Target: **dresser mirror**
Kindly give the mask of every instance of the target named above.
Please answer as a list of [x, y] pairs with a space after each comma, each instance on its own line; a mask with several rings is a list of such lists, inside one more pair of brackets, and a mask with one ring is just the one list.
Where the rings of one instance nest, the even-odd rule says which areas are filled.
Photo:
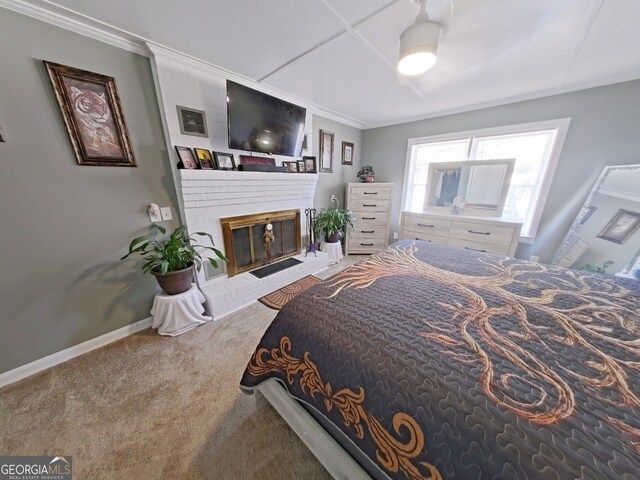
[[640, 278], [640, 263], [638, 259], [640, 252], [640, 164], [621, 166], [611, 166], [605, 167], [568, 232], [553, 260], [553, 264], [578, 269], [629, 277]]
[[443, 162], [431, 163], [428, 170], [424, 210], [433, 211], [450, 211], [459, 203], [454, 201], [458, 196], [460, 201], [464, 202], [464, 213], [474, 215], [502, 216], [514, 168], [515, 159], [502, 159], [500, 160], [478, 160], [454, 162]]

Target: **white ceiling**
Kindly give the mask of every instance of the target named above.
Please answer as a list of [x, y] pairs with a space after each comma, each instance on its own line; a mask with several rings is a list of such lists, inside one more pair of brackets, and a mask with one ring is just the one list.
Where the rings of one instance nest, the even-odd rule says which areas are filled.
[[78, 14], [127, 32], [130, 37], [149, 40], [214, 64], [357, 120], [367, 127], [403, 122], [408, 120], [626, 80], [640, 77], [640, 0], [428, 0], [428, 8], [433, 18], [444, 23], [436, 67], [416, 79], [399, 78], [395, 70], [399, 34], [414, 21], [419, 5], [411, 0], [159, 0], [152, 1], [112, 0], [107, 1], [67, 0], [11, 0], [61, 12], [62, 7], [78, 18]]

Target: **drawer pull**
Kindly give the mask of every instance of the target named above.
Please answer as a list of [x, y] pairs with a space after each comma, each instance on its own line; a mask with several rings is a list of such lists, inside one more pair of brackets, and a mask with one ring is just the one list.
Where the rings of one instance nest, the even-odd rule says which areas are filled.
[[377, 218], [375, 217], [362, 217], [363, 220], [374, 220]]
[[374, 233], [375, 232], [374, 230], [368, 231], [363, 231], [365, 230], [361, 231], [361, 233], [370, 234]]
[[468, 230], [469, 233], [483, 235], [489, 235], [492, 233], [488, 232], [480, 232], [472, 230]]
[[486, 253], [486, 250], [482, 249], [476, 249], [468, 247], [464, 247], [464, 249], [470, 250], [483, 253]]
[[374, 204], [363, 204], [363, 207], [375, 207], [378, 205]]
[[430, 240], [423, 240], [419, 238], [416, 237], [415, 240], [424, 241], [425, 241], [429, 243], [433, 242]]
[[434, 228], [434, 225], [432, 224], [425, 224], [417, 223], [418, 226], [430, 228]]
[[377, 192], [362, 192], [366, 195], [376, 195], [379, 193]]
[[371, 243], [360, 243], [361, 246], [372, 246], [375, 244]]

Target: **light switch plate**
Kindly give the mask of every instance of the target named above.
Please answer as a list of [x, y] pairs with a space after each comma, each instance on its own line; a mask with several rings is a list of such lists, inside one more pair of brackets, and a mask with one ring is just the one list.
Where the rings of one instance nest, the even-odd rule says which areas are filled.
[[161, 211], [162, 220], [166, 221], [171, 220], [173, 219], [172, 214], [171, 207], [163, 207], [160, 209]]
[[149, 217], [151, 222], [158, 222], [162, 221], [162, 217], [161, 213], [160, 208], [157, 204], [153, 203], [153, 204], [149, 205], [148, 210]]

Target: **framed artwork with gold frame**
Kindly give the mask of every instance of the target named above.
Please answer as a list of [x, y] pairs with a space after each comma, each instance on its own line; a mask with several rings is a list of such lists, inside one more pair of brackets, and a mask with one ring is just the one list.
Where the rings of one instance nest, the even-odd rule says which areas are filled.
[[72, 145], [77, 162], [81, 165], [102, 166], [122, 166], [135, 167], [136, 163], [118, 92], [114, 78], [107, 76], [46, 61], [43, 61], [53, 88], [58, 105], [61, 111], [64, 123]]

